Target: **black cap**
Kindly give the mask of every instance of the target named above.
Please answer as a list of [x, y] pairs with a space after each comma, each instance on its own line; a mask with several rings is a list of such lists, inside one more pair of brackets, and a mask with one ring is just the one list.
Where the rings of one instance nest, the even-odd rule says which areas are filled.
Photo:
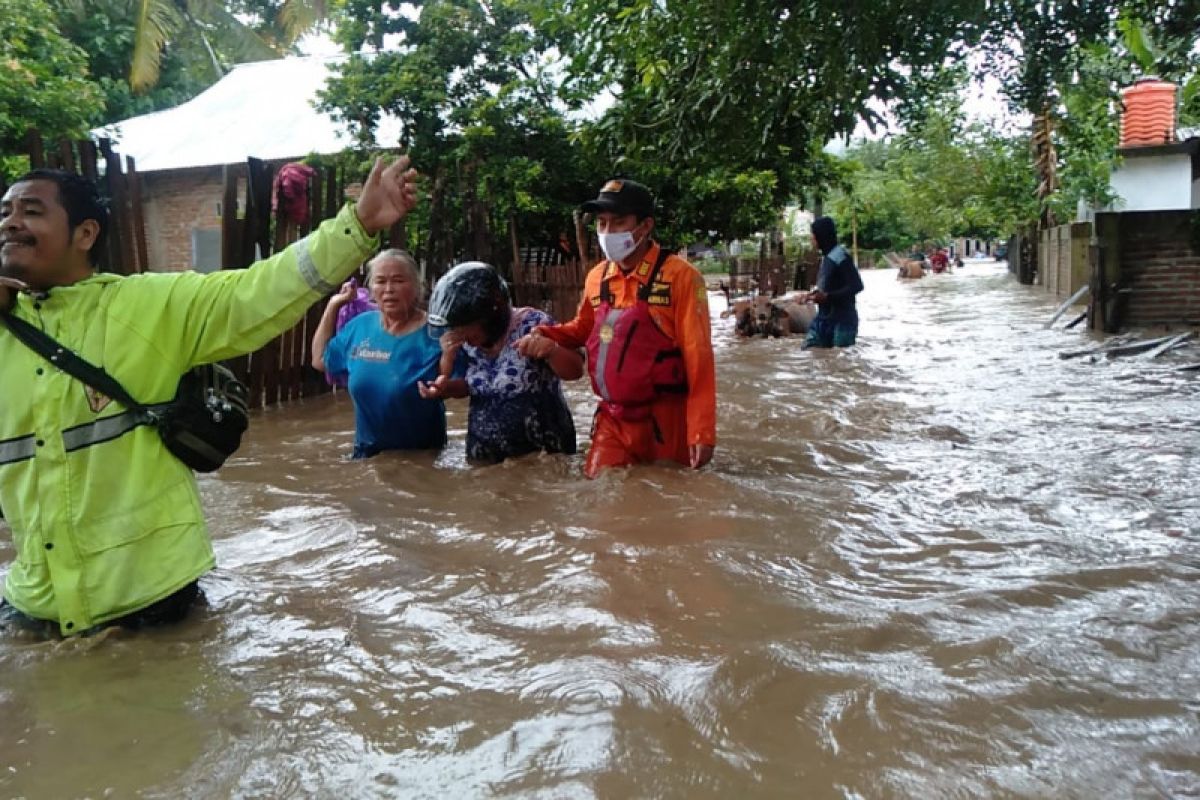
[[585, 202], [580, 206], [582, 211], [591, 213], [606, 212], [621, 214], [633, 214], [640, 218], [654, 217], [654, 197], [648, 188], [636, 181], [625, 179], [613, 179], [605, 183], [596, 199]]

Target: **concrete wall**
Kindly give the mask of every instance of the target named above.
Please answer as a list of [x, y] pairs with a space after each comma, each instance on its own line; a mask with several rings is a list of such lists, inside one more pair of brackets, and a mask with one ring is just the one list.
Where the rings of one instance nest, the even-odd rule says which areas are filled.
[[1072, 295], [1090, 281], [1090, 267], [1088, 259], [1088, 248], [1092, 230], [1092, 224], [1084, 222], [1058, 226], [1054, 228], [1041, 231], [1038, 252], [1038, 281], [1049, 292], [1061, 297]]
[[1114, 211], [1138, 211], [1183, 210], [1200, 207], [1197, 203], [1197, 189], [1193, 186], [1191, 154], [1185, 153], [1173, 153], [1150, 156], [1127, 156], [1111, 177], [1111, 188], [1118, 198], [1113, 205]]

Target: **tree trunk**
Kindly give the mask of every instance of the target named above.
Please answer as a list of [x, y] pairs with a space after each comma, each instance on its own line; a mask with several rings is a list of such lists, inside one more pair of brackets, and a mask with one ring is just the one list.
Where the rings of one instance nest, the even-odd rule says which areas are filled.
[[444, 237], [443, 231], [445, 216], [445, 173], [440, 164], [434, 172], [430, 203], [431, 210], [429, 235], [425, 245], [426, 279], [430, 284], [444, 272], [445, 264], [441, 262], [441, 244]]
[[466, 164], [461, 177], [461, 187], [463, 206], [467, 223], [467, 251], [469, 259], [492, 263], [490, 227], [486, 205], [480, 197], [478, 175], [479, 160], [475, 160]]
[[575, 233], [581, 268], [585, 270], [591, 266], [590, 261], [590, 255], [589, 238], [586, 226], [583, 217], [583, 212], [577, 209], [573, 213], [573, 217]]
[[520, 251], [516, 218], [515, 213], [510, 212], [508, 222], [510, 240], [512, 263], [511, 276], [516, 279], [521, 268], [520, 257]]
[[1057, 176], [1057, 156], [1053, 141], [1053, 119], [1048, 102], [1042, 109], [1041, 113], [1034, 116], [1032, 132], [1032, 143], [1038, 180], [1037, 195], [1039, 202], [1039, 229], [1051, 228], [1057, 224], [1049, 201], [1060, 186]]

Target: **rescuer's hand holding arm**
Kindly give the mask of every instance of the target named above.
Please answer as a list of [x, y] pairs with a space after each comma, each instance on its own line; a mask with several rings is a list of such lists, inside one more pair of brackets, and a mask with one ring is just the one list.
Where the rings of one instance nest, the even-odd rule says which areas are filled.
[[578, 350], [564, 347], [553, 339], [544, 335], [540, 330], [536, 330], [518, 340], [515, 344], [516, 351], [523, 357], [535, 360], [545, 360], [555, 374], [562, 380], [575, 380], [583, 376], [583, 359]]

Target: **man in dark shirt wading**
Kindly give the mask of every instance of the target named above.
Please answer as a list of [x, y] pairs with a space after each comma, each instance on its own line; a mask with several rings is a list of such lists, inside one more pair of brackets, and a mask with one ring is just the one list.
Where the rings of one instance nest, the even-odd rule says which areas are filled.
[[815, 289], [810, 292], [810, 298], [819, 305], [818, 313], [808, 331], [805, 347], [847, 347], [855, 344], [858, 328], [858, 319], [855, 297], [864, 287], [855, 263], [848, 252], [838, 243], [835, 223], [830, 217], [818, 217], [812, 224], [813, 241], [823, 254], [819, 269]]

